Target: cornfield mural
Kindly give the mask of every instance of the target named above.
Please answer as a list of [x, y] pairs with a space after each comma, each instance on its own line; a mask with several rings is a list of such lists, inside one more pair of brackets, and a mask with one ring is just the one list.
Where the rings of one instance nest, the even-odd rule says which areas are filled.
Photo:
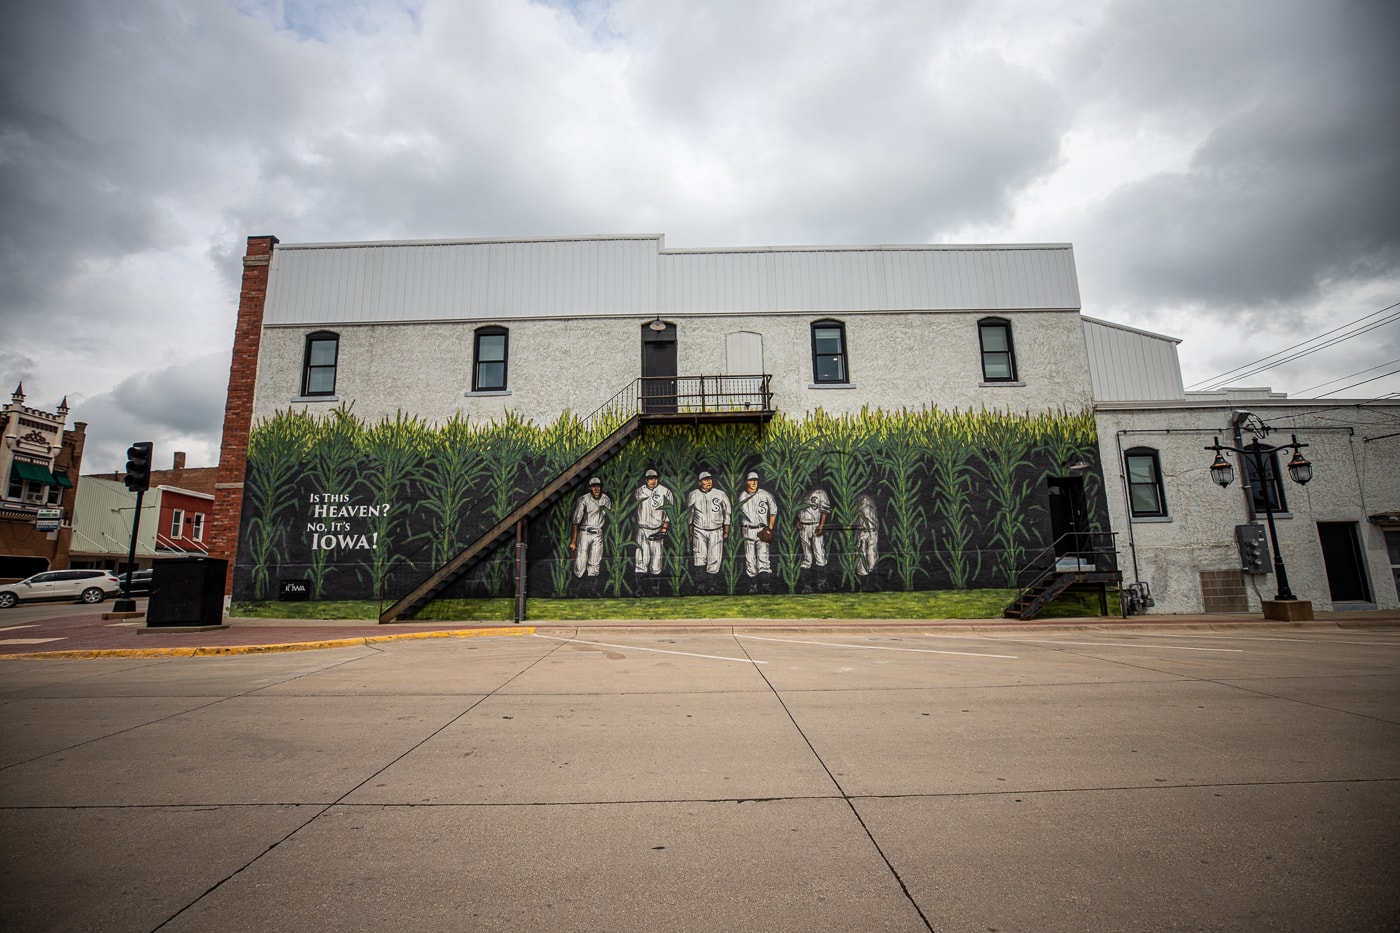
[[[1106, 511], [1093, 416], [1089, 411], [1026, 413], [929, 409], [788, 418], [780, 415], [768, 424], [648, 426], [595, 472], [610, 509], [579, 508], [590, 489], [583, 484], [528, 523], [526, 549], [528, 594], [547, 597], [649, 596], [955, 589], [1010, 586], [1027, 556], [1052, 543], [1047, 482], [1065, 482], [1070, 458], [1091, 464], [1082, 476], [1084, 511], [1078, 531], [1102, 531]], [[587, 427], [571, 412], [543, 426], [514, 417], [472, 424], [461, 416], [437, 426], [407, 415], [368, 423], [344, 407], [319, 417], [288, 410], [256, 424], [250, 439], [234, 597], [242, 602], [277, 599], [283, 582], [301, 581], [313, 599], [395, 599], [481, 535], [619, 426], [608, 421]], [[446, 595], [459, 598], [507, 596], [513, 590], [515, 549], [512, 543], [479, 564]], [[575, 560], [573, 538], [583, 540], [597, 560]], [[575, 521], [585, 512], [595, 526], [575, 531]]]

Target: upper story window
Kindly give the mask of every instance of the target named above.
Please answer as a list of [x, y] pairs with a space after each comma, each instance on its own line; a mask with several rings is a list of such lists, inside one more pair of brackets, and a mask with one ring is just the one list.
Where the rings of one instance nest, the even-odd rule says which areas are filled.
[[306, 343], [302, 387], [302, 396], [329, 396], [335, 394], [338, 354], [338, 335], [330, 332], [318, 332], [308, 335]]
[[850, 382], [847, 361], [847, 348], [844, 324], [837, 321], [826, 320], [814, 322], [811, 326], [814, 382], [819, 384], [846, 383]]
[[508, 330], [502, 327], [493, 326], [479, 328], [475, 331], [472, 391], [503, 391], [507, 389], [508, 364]]
[[194, 513], [192, 516], [192, 525], [191, 536], [194, 541], [202, 541], [204, 528], [205, 517], [205, 513]]
[[998, 318], [987, 318], [978, 322], [983, 380], [989, 382], [1017, 382], [1016, 366], [1010, 321]]
[[183, 537], [183, 528], [185, 515], [183, 510], [176, 509], [172, 511], [169, 538], [176, 539]]
[[1253, 456], [1246, 454], [1242, 456], [1250, 488], [1252, 509], [1258, 515], [1266, 512], [1265, 497], [1268, 496], [1268, 509], [1275, 513], [1282, 513], [1288, 510], [1276, 454], [1271, 451], [1263, 456], [1264, 476], [1260, 476]]
[[1167, 515], [1163, 483], [1158, 452], [1153, 448], [1137, 447], [1125, 452], [1125, 464], [1132, 517], [1163, 517]]

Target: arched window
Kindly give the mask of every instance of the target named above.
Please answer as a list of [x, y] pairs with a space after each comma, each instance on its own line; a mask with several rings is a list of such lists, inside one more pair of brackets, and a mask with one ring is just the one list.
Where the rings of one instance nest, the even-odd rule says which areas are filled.
[[844, 323], [833, 320], [822, 320], [812, 323], [811, 328], [814, 383], [821, 384], [843, 384], [851, 382], [848, 368], [846, 339]]
[[978, 322], [983, 380], [987, 382], [1013, 382], [1018, 381], [1010, 321], [999, 318], [984, 318]]
[[474, 361], [472, 387], [472, 392], [501, 391], [507, 390], [508, 364], [508, 329], [497, 326], [479, 327], [475, 332], [474, 349]]
[[321, 331], [308, 335], [305, 348], [301, 396], [305, 397], [322, 396], [330, 396], [335, 394], [338, 357], [338, 333]]
[[1166, 517], [1167, 511], [1158, 451], [1148, 447], [1136, 447], [1125, 452], [1125, 468], [1131, 512], [1133, 518], [1156, 517]]

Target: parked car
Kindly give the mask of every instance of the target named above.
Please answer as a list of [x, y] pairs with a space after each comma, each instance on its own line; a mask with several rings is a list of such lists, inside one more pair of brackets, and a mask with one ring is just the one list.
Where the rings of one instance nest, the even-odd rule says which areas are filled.
[[15, 583], [0, 585], [0, 608], [9, 608], [20, 602], [47, 600], [67, 600], [95, 604], [120, 591], [120, 583], [114, 574], [106, 570], [58, 570], [40, 573]]
[[[151, 587], [153, 570], [147, 569], [145, 570], [138, 570], [131, 574], [131, 579], [129, 595], [133, 596], [149, 596]], [[127, 574], [123, 574], [118, 577], [119, 583], [125, 585]]]

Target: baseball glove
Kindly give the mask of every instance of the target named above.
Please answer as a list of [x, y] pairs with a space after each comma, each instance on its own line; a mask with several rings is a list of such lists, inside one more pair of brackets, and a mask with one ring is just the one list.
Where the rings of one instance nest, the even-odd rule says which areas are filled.
[[773, 538], [773, 534], [770, 528], [761, 528], [757, 534], [758, 539], [765, 542], [771, 542]]

